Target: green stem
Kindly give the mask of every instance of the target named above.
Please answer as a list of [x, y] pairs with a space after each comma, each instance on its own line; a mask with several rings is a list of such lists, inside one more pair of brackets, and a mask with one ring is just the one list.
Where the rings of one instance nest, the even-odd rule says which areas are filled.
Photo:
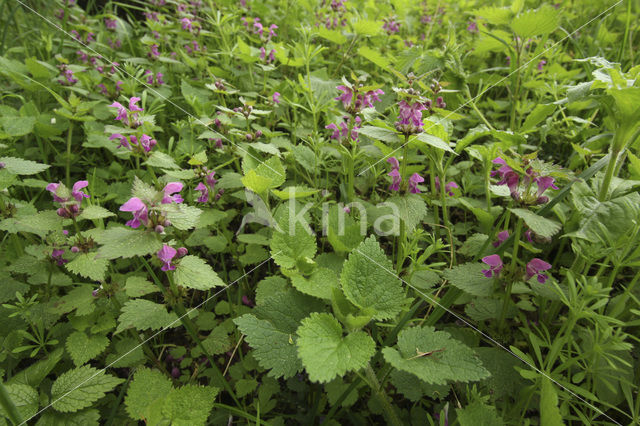
[[[404, 261], [404, 248], [406, 241], [406, 229], [404, 221], [400, 218], [400, 223], [399, 236], [397, 240], [396, 263], [396, 271], [399, 275]], [[405, 135], [405, 142], [403, 148], [403, 153], [400, 174], [401, 178], [403, 179], [402, 186], [404, 188], [407, 181], [406, 175], [406, 171], [408, 160], [408, 135]]]
[[14, 425], [22, 424], [22, 418], [15, 405], [10, 397], [8, 392], [4, 384], [0, 382], [0, 404], [4, 410], [4, 411]]
[[70, 122], [67, 139], [66, 152], [66, 185], [70, 188], [71, 183], [70, 179], [71, 157], [72, 136], [73, 134], [73, 121]]
[[605, 174], [605, 176], [601, 186], [599, 196], [598, 198], [600, 202], [605, 201], [608, 193], [608, 189], [612, 180], [618, 157], [620, 151], [612, 148], [610, 157]]
[[[512, 255], [511, 264], [509, 272], [513, 274], [517, 267], [517, 260], [519, 245], [523, 224], [522, 218], [518, 218], [516, 226], [514, 241], [514, 245]], [[504, 297], [503, 304], [499, 320], [499, 329], [502, 330], [504, 326], [504, 323], [509, 305], [511, 301], [511, 296], [513, 283], [513, 279], [508, 279], [506, 291]]]
[[353, 129], [354, 124], [354, 119], [352, 116], [349, 121], [348, 129], [347, 138], [351, 146], [348, 159], [347, 182], [347, 202], [353, 202], [355, 198], [355, 167], [356, 149], [356, 145], [355, 141], [351, 139], [351, 133]]
[[398, 416], [395, 410], [391, 404], [383, 388], [381, 387], [376, 375], [369, 363], [368, 362], [364, 370], [367, 381], [372, 390], [374, 395], [381, 405], [386, 418], [389, 424], [396, 426], [403, 425]]

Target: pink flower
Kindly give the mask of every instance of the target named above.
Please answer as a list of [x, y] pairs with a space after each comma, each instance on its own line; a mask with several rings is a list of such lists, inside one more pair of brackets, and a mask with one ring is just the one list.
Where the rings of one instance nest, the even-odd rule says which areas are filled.
[[445, 189], [446, 193], [450, 196], [454, 196], [455, 195], [453, 190], [459, 188], [459, 187], [456, 182], [452, 181], [451, 181], [446, 184], [445, 185]]
[[218, 181], [214, 178], [215, 174], [215, 171], [212, 171], [206, 175], [206, 181], [210, 188], [213, 190], [213, 188], [217, 182]]
[[352, 89], [348, 87], [343, 85], [340, 85], [336, 88], [343, 93], [334, 99], [340, 101], [341, 101], [345, 110], [348, 110], [349, 106], [350, 106], [353, 95], [353, 93]]
[[503, 268], [503, 264], [502, 260], [500, 256], [496, 254], [490, 255], [482, 258], [482, 262], [488, 265], [491, 268], [482, 270], [485, 277], [489, 278], [497, 276]]
[[123, 147], [129, 149], [131, 149], [130, 145], [127, 138], [121, 134], [117, 133], [113, 134], [109, 137], [109, 140], [113, 140], [118, 139], [120, 142], [118, 146], [117, 145], [118, 148]]
[[148, 208], [144, 202], [137, 197], [133, 197], [120, 207], [119, 211], [132, 212], [134, 217], [129, 221], [125, 224], [133, 228], [138, 228], [142, 222], [146, 226], [148, 222]]
[[509, 234], [508, 230], [505, 230], [498, 233], [497, 236], [498, 241], [494, 242], [493, 241], [493, 246], [496, 247], [497, 247], [503, 243], [509, 238]]
[[545, 271], [551, 268], [550, 264], [538, 258], [533, 258], [526, 266], [526, 280], [528, 280], [534, 276], [537, 276], [537, 281], [542, 284], [546, 282], [549, 276], [540, 272]]
[[208, 202], [209, 196], [209, 192], [208, 188], [204, 183], [200, 182], [195, 188], [196, 191], [200, 191], [201, 193], [197, 200], [199, 202], [205, 203]]
[[54, 249], [51, 254], [51, 258], [55, 260], [56, 260], [58, 266], [61, 266], [68, 262], [68, 260], [63, 258], [62, 257], [64, 253], [64, 249]]
[[162, 204], [169, 204], [173, 202], [176, 203], [181, 203], [184, 201], [180, 194], [178, 194], [183, 188], [183, 184], [179, 182], [170, 182], [163, 188], [164, 196], [162, 200]]
[[272, 96], [272, 100], [274, 104], [279, 104], [280, 102], [279, 97], [280, 99], [281, 94], [278, 92], [274, 92], [274, 94]]
[[544, 67], [547, 63], [547, 61], [545, 60], [541, 60], [537, 65], [537, 69], [538, 71], [542, 71]]
[[171, 262], [176, 255], [177, 254], [177, 250], [168, 245], [164, 244], [162, 248], [157, 252], [157, 257], [161, 260], [163, 264], [160, 270], [165, 271], [174, 270], [177, 268]]
[[128, 112], [126, 108], [121, 104], [119, 102], [115, 102], [108, 106], [113, 107], [118, 109], [118, 113], [115, 119], [115, 120], [119, 120], [125, 122], [123, 123], [128, 123]]
[[399, 169], [400, 167], [398, 160], [394, 157], [389, 157], [387, 160], [387, 162], [391, 165], [392, 169]]
[[66, 200], [58, 196], [57, 193], [58, 189], [61, 184], [59, 183], [50, 183], [46, 186], [46, 190], [52, 193], [53, 198], [55, 202], [57, 202], [61, 203], [66, 201]]
[[411, 104], [404, 100], [399, 103], [398, 121], [395, 124], [396, 129], [401, 132], [407, 134], [421, 133], [423, 124], [422, 120], [422, 111], [427, 108], [420, 102], [415, 102]]
[[544, 192], [549, 188], [556, 189], [560, 189], [554, 184], [555, 180], [553, 177], [547, 176], [543, 176], [545, 177], [539, 177], [533, 180], [537, 183], [538, 188], [537, 193], [537, 197], [541, 197]]
[[[149, 136], [145, 134], [143, 134], [140, 139], [140, 144], [143, 148], [145, 152], [149, 152], [157, 143], [157, 141]], [[132, 140], [133, 138], [135, 136], [132, 136]]]
[[88, 181], [84, 180], [86, 181], [78, 181], [73, 185], [72, 190], [72, 196], [77, 202], [81, 202], [83, 198], [90, 198], [90, 196], [83, 192], [79, 190], [88, 186]]
[[529, 243], [533, 243], [533, 233], [529, 228], [524, 234], [524, 235]]
[[115, 30], [117, 27], [117, 21], [118, 20], [114, 19], [105, 18], [104, 23], [105, 21], [105, 27], [110, 30]]
[[181, 19], [182, 27], [183, 30], [191, 31], [192, 29], [192, 24], [191, 20], [185, 17]]
[[131, 97], [129, 101], [129, 110], [132, 112], [139, 112], [143, 111], [143, 109], [137, 106], [137, 102], [141, 100], [141, 98], [137, 97]]
[[424, 178], [419, 175], [420, 174], [414, 173], [409, 179], [409, 192], [412, 193], [420, 193], [420, 191], [417, 187], [418, 184], [424, 182]]
[[268, 39], [271, 40], [271, 38], [276, 37], [277, 35], [274, 30], [278, 28], [279, 27], [275, 24], [271, 24], [273, 25], [270, 25], [269, 30]]
[[467, 31], [471, 33], [478, 33], [479, 31], [477, 24], [475, 21], [469, 21], [467, 28]]
[[389, 187], [389, 190], [395, 191], [399, 191], [401, 182], [402, 182], [402, 179], [400, 175], [399, 170], [394, 168], [388, 174], [392, 179], [392, 183]]

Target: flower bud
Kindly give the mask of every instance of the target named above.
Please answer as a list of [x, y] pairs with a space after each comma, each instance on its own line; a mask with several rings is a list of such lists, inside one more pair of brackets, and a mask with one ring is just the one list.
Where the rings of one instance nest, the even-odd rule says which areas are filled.
[[257, 132], [256, 130], [255, 137], [257, 138], [261, 137], [263, 134], [263, 132], [259, 130]]
[[248, 132], [245, 136], [245, 138], [249, 141], [251, 141], [253, 139], [253, 135], [249, 133]]
[[97, 298], [99, 293], [99, 289], [96, 289], [92, 291], [92, 296], [95, 298]]
[[69, 213], [65, 208], [61, 207], [56, 210], [56, 211], [59, 216], [64, 218], [68, 218], [70, 217]]
[[171, 222], [169, 220], [165, 220], [163, 225], [166, 227], [167, 227], [171, 226]]
[[188, 249], [184, 247], [181, 247], [177, 249], [177, 253], [178, 257], [182, 257], [187, 255], [188, 253]]
[[72, 246], [71, 249], [70, 249], [72, 253], [78, 253], [80, 251], [78, 247], [76, 246]]
[[164, 233], [164, 227], [161, 225], [157, 225], [154, 229], [155, 232], [160, 234]]
[[177, 367], [173, 367], [171, 371], [171, 376], [175, 379], [179, 378], [181, 374], [180, 369]]

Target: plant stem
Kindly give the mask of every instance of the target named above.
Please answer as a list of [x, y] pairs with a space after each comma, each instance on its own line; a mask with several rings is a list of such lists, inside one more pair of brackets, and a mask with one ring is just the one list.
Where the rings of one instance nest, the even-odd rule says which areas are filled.
[[612, 180], [618, 157], [620, 151], [612, 148], [611, 152], [611, 156], [608, 163], [603, 182], [602, 182], [598, 199], [601, 202], [605, 201], [608, 193], [608, 189]]
[[369, 363], [368, 362], [364, 370], [367, 381], [369, 385], [374, 393], [374, 397], [376, 397], [382, 406], [386, 418], [389, 424], [396, 426], [403, 425], [398, 416], [395, 410], [391, 404], [383, 388], [381, 387], [376, 375]]
[[[516, 269], [517, 265], [517, 260], [519, 245], [522, 229], [523, 222], [521, 218], [518, 218], [516, 226], [512, 256], [510, 269], [509, 273], [513, 274]], [[504, 297], [503, 304], [499, 320], [499, 329], [502, 330], [504, 326], [504, 323], [511, 297], [513, 283], [513, 279], [508, 279], [506, 291]]]
[[71, 157], [71, 150], [73, 130], [73, 122], [71, 119], [69, 127], [67, 138], [66, 155], [66, 187], [70, 187], [71, 184], [70, 179]]
[[[399, 225], [400, 227], [399, 232], [399, 236], [397, 240], [396, 263], [396, 271], [399, 275], [404, 261], [404, 248], [406, 237], [406, 229], [404, 221], [401, 218]], [[406, 171], [408, 160], [408, 135], [405, 135], [405, 142], [403, 148], [403, 155], [402, 159], [400, 175], [403, 180], [402, 186], [404, 187], [404, 183], [407, 181], [406, 176]]]

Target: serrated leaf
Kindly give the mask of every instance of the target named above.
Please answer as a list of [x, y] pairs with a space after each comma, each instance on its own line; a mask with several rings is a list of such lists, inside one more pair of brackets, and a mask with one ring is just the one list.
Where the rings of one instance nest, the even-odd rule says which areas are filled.
[[332, 294], [333, 288], [338, 288], [339, 286], [338, 278], [335, 272], [327, 268], [320, 267], [314, 270], [312, 274], [308, 277], [298, 274], [291, 276], [292, 285], [301, 292], [318, 298], [330, 300]]
[[391, 382], [396, 388], [402, 394], [411, 401], [418, 401], [425, 395], [431, 398], [440, 400], [447, 396], [450, 390], [449, 386], [445, 385], [438, 385], [426, 383], [414, 375], [404, 371], [394, 369], [391, 373]]
[[109, 344], [109, 340], [106, 336], [100, 335], [93, 335], [89, 336], [84, 332], [80, 331], [76, 331], [67, 338], [65, 346], [73, 361], [76, 367], [80, 366], [91, 360], [103, 352]]
[[467, 382], [479, 380], [487, 377], [491, 374], [483, 367], [481, 362], [471, 348], [452, 338], [449, 333], [442, 331], [436, 331], [433, 326], [407, 328], [398, 334], [398, 348], [386, 347], [382, 350], [385, 360], [397, 369], [411, 373], [427, 383], [440, 384], [445, 384], [449, 381]]
[[208, 264], [202, 259], [196, 256], [188, 255], [181, 259], [174, 273], [176, 283], [181, 286], [198, 290], [206, 290], [218, 286], [224, 286], [224, 283]]
[[328, 382], [338, 376], [343, 376], [346, 372], [362, 369], [375, 353], [375, 343], [369, 335], [362, 331], [356, 331], [344, 336], [342, 327], [335, 317], [327, 313], [314, 313], [302, 321], [302, 325], [297, 330], [298, 339], [297, 343], [299, 356], [312, 382]]
[[367, 46], [361, 46], [358, 50], [358, 54], [363, 57], [372, 62], [381, 68], [386, 69], [389, 67], [390, 63], [389, 59], [388, 59], [380, 53], [380, 50], [375, 50]]
[[32, 233], [43, 237], [49, 232], [62, 230], [63, 219], [53, 210], [45, 210], [32, 215], [27, 215], [8, 218], [0, 221], [0, 230], [6, 231], [10, 233], [25, 232]]
[[167, 396], [161, 413], [170, 420], [172, 426], [190, 426], [205, 425], [208, 417], [213, 408], [214, 401], [219, 391], [217, 388], [188, 384], [176, 389], [172, 389]]
[[251, 314], [246, 314], [241, 317], [235, 319], [234, 321], [242, 333], [246, 335], [246, 340], [253, 349], [254, 356], [262, 367], [270, 370], [268, 374], [273, 377], [279, 378], [280, 377], [289, 378], [296, 374], [302, 367], [301, 363], [297, 356], [297, 349], [292, 334], [281, 331], [268, 321], [259, 319]]
[[[492, 406], [484, 404], [482, 401], [477, 400], [462, 409], [455, 409], [461, 426], [471, 426], [484, 425], [501, 426], [505, 424], [498, 414], [496, 408]], [[550, 425], [550, 423], [540, 422], [544, 425]]]
[[410, 233], [421, 223], [423, 218], [426, 216], [427, 212], [426, 204], [422, 197], [416, 194], [407, 194], [404, 196], [395, 196], [388, 199], [386, 203], [394, 203], [397, 207], [397, 212], [401, 220], [405, 223], [406, 231]]
[[102, 219], [116, 215], [103, 207], [95, 205], [91, 205], [84, 208], [81, 213], [75, 220], [89, 220]]
[[[27, 419], [36, 414], [39, 406], [39, 396], [37, 391], [33, 387], [23, 384], [10, 384], [5, 386], [6, 391], [10, 399], [15, 406], [22, 419]], [[8, 416], [8, 415], [0, 404], [0, 420]]]
[[8, 157], [0, 157], [0, 162], [4, 163], [5, 165], [4, 169], [14, 174], [19, 175], [31, 175], [39, 173], [49, 168], [51, 166], [44, 164], [38, 163], [34, 161], [21, 159], [22, 158]]
[[336, 252], [349, 252], [354, 249], [363, 241], [366, 229], [366, 224], [355, 221], [352, 216], [346, 213], [340, 206], [336, 204], [331, 207], [329, 211], [327, 229], [327, 238]]
[[531, 229], [534, 233], [543, 237], [550, 238], [561, 230], [561, 224], [555, 221], [545, 218], [525, 209], [517, 208], [513, 208], [509, 210], [521, 219], [523, 219], [527, 227]]
[[42, 381], [56, 366], [60, 361], [64, 353], [63, 347], [59, 347], [48, 354], [46, 358], [31, 365], [20, 371], [15, 373], [5, 384], [21, 384], [38, 387]]
[[149, 166], [155, 167], [163, 169], [180, 169], [180, 167], [176, 164], [175, 160], [171, 156], [160, 151], [154, 151], [148, 159], [144, 163], [144, 165]]
[[144, 420], [152, 417], [151, 411], [160, 407], [172, 389], [172, 385], [171, 380], [159, 371], [146, 368], [140, 368], [135, 374], [127, 390], [125, 401], [126, 411], [134, 420]]
[[373, 318], [381, 320], [392, 318], [400, 312], [405, 303], [404, 292], [400, 281], [395, 274], [393, 265], [380, 246], [375, 237], [371, 236], [362, 243], [349, 255], [348, 260], [344, 263], [341, 275], [342, 288], [347, 299], [356, 306], [363, 310], [373, 310]]
[[[449, 152], [455, 155], [458, 155], [449, 145], [446, 141], [436, 136], [426, 133], [420, 133], [413, 138], [410, 143], [415, 146], [417, 146], [420, 150], [424, 152], [428, 152], [430, 146], [431, 147]], [[416, 140], [422, 143], [415, 143]]]
[[198, 220], [203, 211], [198, 208], [181, 203], [179, 204], [171, 204], [167, 211], [167, 217], [173, 226], [180, 230], [188, 230], [194, 228], [198, 224]]
[[58, 413], [51, 410], [44, 412], [37, 422], [37, 426], [99, 426], [100, 412], [96, 409], [86, 409], [73, 413]]
[[96, 258], [96, 253], [82, 253], [77, 256], [72, 261], [65, 264], [66, 269], [73, 273], [92, 280], [99, 281], [104, 281], [106, 271], [108, 267], [108, 260], [103, 258]]
[[353, 27], [356, 34], [368, 36], [372, 36], [377, 34], [381, 31], [382, 27], [382, 23], [379, 21], [364, 20], [360, 20], [353, 23]]
[[347, 39], [340, 31], [336, 30], [332, 30], [328, 29], [321, 25], [318, 29], [318, 35], [323, 38], [337, 44], [342, 44], [346, 43]]
[[394, 143], [398, 143], [402, 141], [402, 140], [397, 132], [393, 130], [381, 127], [373, 126], [364, 126], [358, 130], [358, 134], [362, 134], [373, 139], [380, 140], [385, 142]]
[[526, 39], [548, 34], [554, 31], [559, 26], [559, 11], [550, 6], [546, 5], [538, 9], [526, 11], [513, 19], [510, 24], [511, 29], [519, 36], [524, 39]]
[[117, 333], [131, 327], [141, 331], [149, 329], [156, 330], [168, 327], [176, 327], [180, 325], [180, 321], [176, 321], [178, 317], [175, 313], [169, 313], [164, 305], [155, 303], [151, 301], [143, 299], [134, 299], [126, 302], [122, 308], [118, 321]]
[[150, 282], [146, 279], [142, 277], [130, 276], [132, 277], [128, 277], [125, 286], [125, 293], [130, 297], [140, 297], [152, 293], [160, 291], [157, 286]]
[[83, 366], [66, 372], [59, 376], [53, 384], [51, 388], [51, 395], [52, 405], [55, 410], [62, 412], [74, 412], [89, 406], [101, 398], [124, 380], [107, 374], [103, 371], [89, 366]]
[[553, 426], [559, 426], [564, 425], [560, 411], [558, 407], [558, 397], [553, 384], [546, 378], [541, 378], [540, 416], [540, 420], [541, 424]]
[[536, 126], [554, 112], [556, 108], [556, 104], [538, 104], [528, 115], [525, 121], [522, 125], [520, 129], [520, 133], [526, 133], [535, 130]]
[[296, 264], [297, 260], [307, 258], [313, 259], [317, 250], [315, 235], [310, 235], [308, 215], [296, 216], [299, 213], [305, 213], [300, 205], [294, 201], [290, 201], [282, 204], [276, 212], [275, 218], [280, 229], [279, 231], [274, 231], [270, 242], [271, 256], [278, 265], [285, 268], [293, 268]]
[[145, 255], [157, 252], [162, 247], [162, 243], [159, 238], [157, 233], [143, 230], [137, 230], [121, 227], [115, 227], [106, 230], [96, 236], [96, 241], [103, 245], [98, 250], [96, 257], [105, 259], [128, 258]]
[[491, 295], [493, 291], [493, 279], [487, 278], [482, 274], [481, 270], [484, 269], [484, 265], [478, 262], [472, 262], [461, 265], [459, 265], [451, 269], [447, 269], [443, 273], [444, 278], [449, 281], [450, 284], [457, 288], [475, 296], [486, 297]]
[[26, 135], [32, 132], [36, 121], [36, 117], [4, 116], [6, 117], [0, 117], [0, 124], [3, 128], [3, 132], [7, 135], [11, 137], [18, 137]]
[[283, 184], [285, 180], [285, 169], [280, 160], [277, 156], [273, 156], [266, 161], [261, 163], [254, 169], [248, 170], [242, 179], [242, 183], [249, 189], [258, 194], [262, 194], [268, 190], [276, 188]]
[[275, 196], [282, 200], [287, 200], [292, 198], [297, 199], [305, 198], [315, 194], [319, 192], [319, 190], [309, 188], [300, 186], [291, 186], [280, 190], [275, 190], [275, 189], [271, 191]]

